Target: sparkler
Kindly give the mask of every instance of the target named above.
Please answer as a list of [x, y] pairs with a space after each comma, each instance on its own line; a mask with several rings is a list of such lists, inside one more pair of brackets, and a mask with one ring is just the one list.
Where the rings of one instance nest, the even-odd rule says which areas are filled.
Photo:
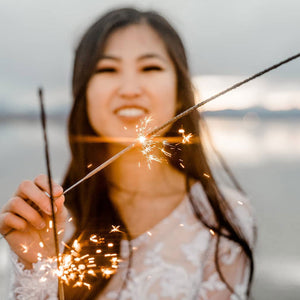
[[[53, 228], [53, 235], [54, 239], [56, 256], [59, 257], [59, 247], [57, 230], [56, 225], [56, 219], [54, 205], [54, 201], [51, 178], [52, 180], [50, 165], [50, 160], [48, 147], [48, 143], [46, 127], [46, 118], [43, 101], [43, 92], [41, 88], [39, 88], [38, 92], [39, 96], [41, 112], [41, 120], [43, 132], [45, 151], [45, 155], [48, 177], [48, 183], [50, 191], [50, 201], [52, 214]], [[64, 294], [62, 281], [59, 278], [58, 285], [58, 292], [59, 300], [64, 300]], [[57, 268], [59, 269], [60, 265], [60, 261], [58, 259], [57, 261]], [[38, 259], [40, 258], [39, 256]]]
[[[148, 163], [149, 168], [151, 161], [156, 161], [160, 162], [161, 160], [155, 156], [151, 154], [149, 154], [155, 146], [154, 142], [155, 134], [152, 134], [152, 131], [145, 133], [147, 126], [151, 122], [151, 118], [145, 118], [140, 126], [136, 126], [136, 131], [138, 136], [134, 142], [100, 165], [90, 172], [84, 177], [68, 188], [63, 192], [63, 196], [66, 194], [78, 185], [91, 177], [109, 165], [118, 158], [132, 149], [138, 145], [142, 145], [142, 153], [147, 157]], [[166, 150], [165, 153], [166, 155]]]
[[155, 128], [151, 131], [143, 136], [138, 141], [133, 143], [125, 148], [96, 168], [74, 184], [64, 191], [64, 195], [70, 191], [74, 188], [81, 183], [94, 175], [103, 169], [121, 156], [129, 151], [136, 146], [138, 142], [145, 141], [150, 138], [154, 136], [158, 133], [163, 129], [170, 125], [204, 105], [221, 96], [226, 94], [231, 91], [269, 72], [287, 63], [300, 57], [300, 53], [294, 55], [255, 74], [242, 81], [239, 82], [224, 90], [189, 108], [183, 112], [177, 115], [162, 125]]

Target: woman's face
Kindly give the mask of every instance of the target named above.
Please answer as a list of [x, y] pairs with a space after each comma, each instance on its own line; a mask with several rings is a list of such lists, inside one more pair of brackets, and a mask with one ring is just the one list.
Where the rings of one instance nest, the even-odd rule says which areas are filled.
[[150, 124], [151, 128], [162, 124], [174, 116], [176, 108], [177, 90], [177, 78], [174, 65], [168, 54], [163, 42], [156, 32], [149, 26], [145, 24], [139, 24], [137, 25], [130, 25], [116, 31], [108, 38], [104, 48], [103, 57], [98, 61], [94, 75], [89, 80], [86, 93], [88, 117], [93, 128], [99, 135], [107, 137], [136, 137], [136, 125], [140, 124], [145, 117], [151, 116], [152, 120]]

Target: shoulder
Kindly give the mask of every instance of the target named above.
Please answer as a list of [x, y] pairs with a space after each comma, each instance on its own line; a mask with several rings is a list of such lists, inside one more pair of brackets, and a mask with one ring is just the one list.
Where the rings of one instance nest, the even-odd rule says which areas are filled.
[[[226, 202], [230, 209], [233, 214], [234, 215], [230, 215], [230, 218], [234, 218], [235, 223], [239, 225], [241, 229], [244, 233], [250, 245], [254, 245], [255, 239], [255, 220], [252, 206], [250, 201], [248, 197], [243, 193], [231, 187], [224, 185], [219, 185], [219, 188], [224, 197]], [[214, 214], [210, 205], [208, 201], [207, 196], [200, 182], [197, 182], [192, 186], [191, 191], [191, 195], [196, 201], [199, 206], [199, 209], [206, 219], [212, 221], [214, 218]]]

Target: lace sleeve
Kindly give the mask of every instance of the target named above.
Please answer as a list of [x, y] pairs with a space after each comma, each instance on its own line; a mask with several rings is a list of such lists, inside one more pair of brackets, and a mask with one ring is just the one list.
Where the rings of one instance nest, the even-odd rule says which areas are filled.
[[[219, 259], [219, 266], [224, 277], [229, 286], [233, 289], [234, 293], [233, 294], [221, 279], [217, 270], [215, 262], [215, 253], [217, 242], [217, 237], [212, 234], [210, 245], [207, 251], [207, 258], [204, 267], [203, 278], [198, 300], [243, 300], [247, 299], [246, 293], [250, 271], [249, 263], [246, 256], [239, 245], [223, 237], [220, 238], [219, 245], [219, 251], [218, 255]], [[254, 223], [252, 210], [247, 198], [235, 191], [229, 189], [225, 190], [225, 194], [241, 228], [243, 231], [251, 247], [253, 247], [254, 241]]]
[[10, 287], [9, 294], [9, 300], [57, 300], [57, 289], [58, 283], [57, 276], [53, 274], [53, 271], [56, 267], [56, 262], [51, 262], [39, 261], [33, 265], [33, 269], [29, 270], [25, 269], [24, 268], [23, 264], [18, 261], [18, 257], [15, 253], [11, 252], [10, 255], [12, 263], [12, 271]]
[[[11, 265], [11, 273], [9, 293], [9, 300], [58, 300], [58, 279], [54, 272], [57, 268], [56, 262], [49, 259], [44, 259], [34, 264], [32, 269], [30, 270], [25, 269], [23, 264], [19, 262], [18, 257], [13, 251], [10, 251]], [[75, 230], [75, 226], [71, 223], [67, 222], [64, 235], [64, 240], [67, 241], [71, 238]], [[60, 252], [62, 253], [64, 249], [63, 244], [61, 244]]]

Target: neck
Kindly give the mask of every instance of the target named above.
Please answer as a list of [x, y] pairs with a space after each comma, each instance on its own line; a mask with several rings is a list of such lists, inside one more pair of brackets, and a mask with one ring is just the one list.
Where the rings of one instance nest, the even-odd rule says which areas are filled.
[[[110, 185], [109, 190], [110, 198], [116, 207], [130, 234], [131, 239], [150, 229], [161, 220], [171, 213], [183, 199], [185, 192], [185, 175], [174, 168], [162, 157], [163, 161], [159, 163], [155, 161], [148, 166], [148, 162], [142, 153], [140, 149], [136, 148], [132, 150], [120, 157], [106, 169], [106, 175]], [[116, 147], [110, 154], [112, 155], [117, 151]]]

